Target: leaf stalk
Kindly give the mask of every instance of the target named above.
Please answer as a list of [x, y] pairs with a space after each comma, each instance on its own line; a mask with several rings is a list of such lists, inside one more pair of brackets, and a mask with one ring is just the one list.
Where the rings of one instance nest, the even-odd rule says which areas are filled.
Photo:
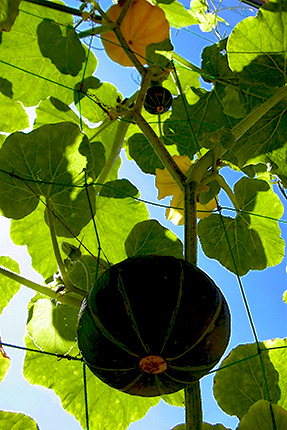
[[12, 280], [18, 282], [18, 283], [27, 287], [39, 293], [47, 296], [55, 300], [68, 305], [78, 308], [81, 306], [82, 299], [77, 298], [69, 296], [66, 294], [60, 294], [53, 290], [45, 286], [39, 284], [27, 279], [16, 273], [12, 272], [7, 269], [0, 267], [0, 274], [7, 277]]

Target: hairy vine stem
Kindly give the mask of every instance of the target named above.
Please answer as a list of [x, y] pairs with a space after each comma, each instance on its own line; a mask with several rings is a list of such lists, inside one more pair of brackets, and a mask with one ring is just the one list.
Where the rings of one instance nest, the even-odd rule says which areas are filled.
[[140, 113], [135, 112], [133, 118], [135, 119], [136, 123], [146, 137], [149, 141], [154, 150], [164, 165], [175, 180], [178, 185], [183, 191], [186, 177], [181, 170], [177, 165], [157, 135]]
[[[82, 299], [77, 298], [69, 296], [65, 293], [64, 294], [60, 294], [53, 290], [45, 286], [39, 284], [27, 279], [16, 273], [12, 272], [6, 268], [0, 267], [0, 274], [7, 277], [12, 280], [33, 290], [49, 297], [64, 304], [66, 304], [78, 308], [81, 306]], [[84, 297], [82, 294], [82, 298]]]
[[98, 185], [96, 185], [95, 190], [97, 195], [99, 193], [111, 170], [121, 151], [123, 144], [130, 122], [126, 119], [120, 119], [118, 122], [117, 130], [114, 137], [114, 140], [111, 151], [101, 172], [97, 180]]

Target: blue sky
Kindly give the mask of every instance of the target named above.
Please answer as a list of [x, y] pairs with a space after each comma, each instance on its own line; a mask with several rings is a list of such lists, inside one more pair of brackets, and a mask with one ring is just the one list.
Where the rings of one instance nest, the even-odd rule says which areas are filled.
[[[61, 409], [58, 399], [53, 392], [42, 387], [32, 386], [23, 379], [21, 371], [24, 354], [20, 350], [6, 349], [12, 360], [11, 368], [4, 382], [0, 384], [0, 408], [6, 410], [20, 411], [33, 417], [38, 423], [41, 430], [77, 430], [82, 429], [74, 418]], [[250, 273], [242, 279], [259, 339], [263, 340], [286, 336], [286, 305], [282, 300], [282, 294], [287, 289], [286, 276], [286, 263], [260, 272]], [[222, 290], [229, 304], [232, 315], [232, 335], [228, 351], [240, 343], [248, 343], [254, 340], [237, 282], [237, 278], [215, 261], [205, 258], [199, 247], [198, 266], [210, 275]], [[0, 318], [0, 328], [3, 341], [11, 344], [22, 345], [25, 328], [27, 303], [34, 294], [27, 289], [22, 287], [21, 291], [12, 301]], [[126, 69], [111, 62], [106, 56], [99, 40], [94, 43], [96, 56], [100, 59], [96, 75], [102, 80], [111, 82], [122, 92], [125, 97], [131, 95], [138, 87], [138, 75], [132, 68]], [[187, 30], [172, 30], [172, 39], [176, 52], [187, 58], [196, 65], [200, 65], [200, 54], [203, 47], [218, 40], [213, 33], [202, 33], [195, 27]], [[168, 430], [184, 420], [184, 408], [173, 408], [162, 402], [158, 406], [150, 410], [145, 418], [130, 425], [129, 430]], [[41, 277], [30, 268], [30, 259], [24, 247], [17, 247], [10, 242], [8, 231], [9, 221], [0, 217], [1, 243], [2, 254], [8, 255], [20, 263], [23, 275], [41, 283]], [[237, 419], [226, 416], [217, 406], [212, 395], [212, 375], [202, 379], [204, 419], [211, 423], [223, 422], [226, 427], [236, 428]], [[152, 202], [157, 202], [157, 191], [154, 186], [154, 177], [150, 175], [143, 175], [134, 163], [124, 159], [121, 171], [121, 175], [130, 179], [141, 191], [141, 197]], [[222, 32], [229, 32], [237, 21], [248, 14], [247, 10], [238, 9], [239, 2], [225, 0], [226, 7], [238, 7], [235, 9], [226, 11], [224, 17], [230, 25], [222, 25]], [[172, 222], [166, 222], [164, 214], [165, 210], [149, 205], [150, 216], [157, 219], [165, 226], [171, 229], [181, 238], [183, 237], [183, 228], [173, 226]], [[239, 175], [231, 171], [226, 178], [232, 184]], [[100, 3], [105, 10], [111, 4], [106, 0]], [[78, 6], [78, 1], [66, 1], [67, 5]], [[222, 197], [221, 205], [231, 206], [229, 202]], [[286, 239], [286, 226], [282, 225], [282, 233]], [[186, 8], [189, 2], [184, 2]], [[169, 198], [164, 203], [169, 204]], [[287, 206], [285, 201], [285, 214]]]

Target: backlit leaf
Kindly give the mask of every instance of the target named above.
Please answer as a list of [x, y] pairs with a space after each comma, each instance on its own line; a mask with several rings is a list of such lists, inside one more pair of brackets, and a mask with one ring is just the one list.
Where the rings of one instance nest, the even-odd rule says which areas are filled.
[[10, 31], [19, 12], [19, 5], [21, 1], [22, 0], [2, 0], [0, 6], [0, 32], [4, 30], [5, 31]]
[[246, 82], [263, 87], [276, 87], [282, 85], [285, 81], [286, 57], [286, 45], [287, 35], [286, 31], [287, 21], [286, 13], [287, 9], [287, 4], [286, 0], [281, 0], [275, 1], [271, 0], [262, 6], [258, 12], [256, 17], [250, 17], [238, 23], [232, 32], [228, 40], [227, 48], [229, 65], [234, 72], [241, 72], [240, 79]]
[[200, 221], [198, 225], [198, 232], [203, 249], [205, 253], [208, 257], [216, 259], [229, 270], [242, 276], [250, 270], [262, 270], [269, 266], [273, 266], [280, 263], [284, 255], [284, 242], [282, 238], [280, 229], [276, 220], [282, 216], [283, 212], [283, 207], [278, 196], [275, 194], [266, 181], [255, 179], [242, 178], [235, 186], [235, 193], [242, 211], [234, 218], [217, 215], [213, 215]]
[[[87, 166], [87, 159], [79, 154], [79, 148], [83, 139], [87, 139], [73, 122], [43, 126], [27, 134], [21, 133], [14, 133], [7, 138], [0, 151], [0, 158], [1, 208], [2, 212], [7, 218], [20, 219], [31, 213], [38, 206], [40, 195], [46, 198], [45, 204], [49, 203], [58, 235], [70, 237], [72, 231], [75, 236], [92, 216], [85, 189], [74, 189], [73, 184], [84, 185], [83, 169]], [[90, 197], [93, 203], [93, 189], [89, 188]]]
[[[10, 367], [10, 359], [8, 355], [6, 353], [0, 343], [0, 382], [3, 381]], [[1, 337], [0, 340], [1, 342]]]
[[39, 428], [36, 422], [30, 417], [21, 413], [12, 412], [6, 411], [0, 411], [1, 430], [16, 430], [20, 429], [31, 430], [39, 430]]
[[280, 389], [280, 398], [277, 404], [287, 410], [287, 339], [275, 339], [269, 340], [264, 341], [265, 346], [269, 349], [268, 354], [271, 361], [275, 369], [278, 373], [279, 377], [278, 385]]
[[58, 270], [53, 250], [50, 232], [48, 227], [44, 219], [44, 212], [45, 208], [43, 204], [40, 204], [31, 214], [19, 220], [11, 220], [10, 237], [16, 245], [26, 245], [28, 252], [32, 259], [32, 267], [42, 275], [44, 279], [57, 272]]
[[33, 298], [29, 308], [29, 316], [27, 326], [27, 332], [31, 337], [37, 347], [46, 352], [61, 354], [66, 354], [70, 353], [72, 348], [76, 345], [76, 329], [78, 317], [78, 310], [67, 305], [53, 303], [51, 300], [42, 298], [35, 301]]
[[134, 226], [126, 240], [125, 245], [126, 252], [129, 257], [145, 255], [166, 255], [173, 256], [177, 258], [183, 258], [183, 245], [176, 235], [169, 230], [165, 228], [156, 220], [148, 220], [139, 223]]
[[[222, 362], [220, 368], [217, 372], [214, 381], [214, 395], [219, 405], [223, 411], [230, 415], [235, 415], [240, 419], [248, 412], [249, 408], [259, 400], [268, 398], [265, 381], [264, 373], [268, 384], [269, 397], [274, 404], [280, 399], [280, 390], [278, 384], [278, 374], [271, 361], [267, 352], [262, 352], [260, 358], [257, 352], [257, 344], [247, 344], [245, 345], [240, 345], [231, 351], [231, 352]], [[264, 344], [261, 343], [259, 347], [264, 348]]]
[[277, 405], [271, 404], [265, 400], [259, 400], [258, 402], [251, 406], [247, 414], [243, 416], [243, 417], [238, 427], [238, 430], [268, 430], [274, 428], [274, 423], [275, 421], [276, 430], [285, 430], [287, 425], [287, 411]]
[[[83, 369], [83, 363], [78, 360], [59, 360], [55, 357], [35, 353], [27, 351], [24, 366], [24, 377], [32, 384], [37, 384], [54, 390], [55, 394], [60, 397], [62, 407], [79, 421], [84, 429], [86, 425], [85, 401], [84, 394]], [[88, 410], [90, 427], [94, 430], [112, 429], [115, 430], [124, 430], [133, 422], [143, 417], [151, 406], [155, 406], [159, 402], [159, 398], [140, 398], [137, 396], [130, 396], [112, 388], [102, 382], [87, 369], [87, 387], [89, 411]], [[26, 336], [26, 345], [31, 348], [35, 348], [35, 346], [30, 338]]]
[[[128, 197], [124, 199], [117, 199], [98, 196], [96, 203], [97, 210], [95, 217], [95, 222], [100, 241], [101, 250], [105, 253], [100, 255], [103, 258], [107, 257], [109, 263], [115, 264], [127, 258], [125, 247], [125, 242], [132, 229], [137, 223], [148, 219], [148, 212], [146, 207], [143, 203], [136, 201], [132, 198]], [[95, 255], [98, 255], [98, 249], [99, 245], [97, 242], [95, 228], [92, 221], [81, 231], [85, 238], [84, 242], [89, 250]]]
[[[86, 73], [90, 75], [95, 71], [96, 65], [96, 58], [90, 51], [87, 66], [85, 62], [77, 76], [62, 74], [49, 58], [43, 56], [40, 50], [37, 33], [37, 29], [43, 19], [49, 19], [59, 24], [62, 30], [73, 25], [72, 17], [67, 14], [38, 5], [29, 3], [23, 1], [20, 8], [20, 12], [13, 27], [13, 31], [2, 35], [2, 39], [0, 56], [1, 70], [1, 77], [6, 79], [13, 84], [13, 93], [14, 99], [22, 101], [25, 106], [36, 106], [41, 99], [53, 96], [69, 104], [73, 101], [74, 93], [74, 87], [82, 78], [81, 73], [85, 66]], [[88, 49], [84, 47], [86, 54]], [[78, 61], [74, 58], [73, 63]]]
[[37, 29], [38, 41], [41, 53], [45, 57], [49, 58], [52, 62], [62, 74], [68, 74], [75, 76], [79, 73], [86, 58], [86, 54], [83, 46], [80, 42], [73, 28], [68, 26], [62, 26], [57, 22], [45, 19], [38, 25]]
[[9, 98], [0, 93], [0, 131], [8, 133], [12, 133], [18, 130], [27, 128], [29, 125], [28, 115], [27, 114], [20, 103]]
[[[7, 306], [9, 302], [12, 298], [20, 289], [20, 284], [10, 279], [5, 276], [0, 274], [0, 315], [3, 309]], [[0, 256], [0, 266], [1, 266], [13, 272], [19, 273], [19, 265], [9, 257]]]

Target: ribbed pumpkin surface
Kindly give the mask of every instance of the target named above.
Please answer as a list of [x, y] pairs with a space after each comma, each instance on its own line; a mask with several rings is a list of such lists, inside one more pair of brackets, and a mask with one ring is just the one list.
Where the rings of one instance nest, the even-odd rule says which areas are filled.
[[90, 292], [88, 298], [84, 301], [79, 315], [78, 334], [79, 347], [91, 371], [107, 384], [126, 393], [143, 396], [155, 396], [175, 392], [185, 387], [192, 382], [201, 378], [217, 363], [227, 347], [230, 334], [230, 316], [227, 304], [221, 292], [210, 278], [202, 271], [183, 260], [167, 256], [146, 256], [131, 258], [113, 266], [104, 273]]
[[[137, 57], [141, 64], [146, 64], [146, 48], [149, 44], [161, 42], [169, 37], [169, 24], [162, 9], [157, 6], [153, 6], [146, 0], [136, 0], [130, 7], [121, 24], [120, 28], [124, 37], [132, 51], [137, 54]], [[134, 66], [124, 50], [119, 44], [118, 38], [113, 31], [104, 34], [101, 38], [107, 55], [114, 61], [124, 66]], [[123, 7], [117, 4], [110, 7], [106, 13], [109, 18], [115, 23]]]

